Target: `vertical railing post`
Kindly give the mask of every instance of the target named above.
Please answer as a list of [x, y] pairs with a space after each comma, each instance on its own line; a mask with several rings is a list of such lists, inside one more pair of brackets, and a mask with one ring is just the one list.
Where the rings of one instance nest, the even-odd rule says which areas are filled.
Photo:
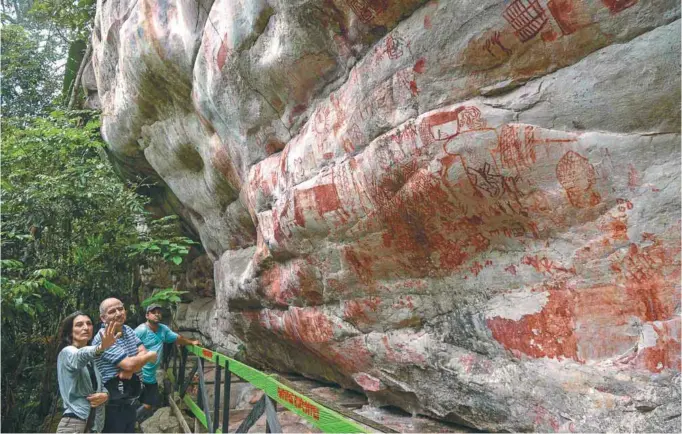
[[221, 382], [221, 367], [220, 363], [219, 358], [216, 357], [216, 366], [214, 386], [214, 406], [213, 423], [213, 432], [217, 431], [219, 426], [220, 414], [220, 404]]
[[231, 372], [229, 368], [229, 361], [225, 360], [225, 374], [223, 408], [222, 431], [224, 433], [228, 433], [229, 421], [230, 402], [231, 388]]
[[266, 433], [281, 433], [282, 431], [281, 427], [277, 418], [276, 408], [277, 404], [276, 401], [271, 400], [267, 395], [264, 395], [266, 407], [265, 414], [266, 412]]
[[199, 377], [199, 392], [198, 396], [201, 400], [200, 407], [203, 411], [205, 416], [206, 427], [209, 433], [214, 433], [213, 425], [211, 420], [210, 407], [204, 377], [203, 366], [204, 368], [203, 359], [199, 356], [197, 356], [198, 369]]
[[[176, 383], [178, 382], [178, 378], [177, 367], [178, 367], [177, 354], [176, 345], [171, 346], [172, 358], [172, 371], [174, 379]], [[176, 389], [177, 391], [177, 387], [176, 385]]]
[[180, 392], [180, 389], [184, 383], [186, 365], [187, 353], [187, 349], [183, 346], [181, 350], [179, 370], [178, 377], [178, 381], [176, 385], [176, 390]]
[[[200, 387], [197, 394], [197, 404], [202, 410], [203, 412], [204, 406], [203, 397]], [[203, 366], [204, 368], [203, 359], [199, 356], [197, 356], [197, 372], [201, 372], [203, 373]], [[201, 376], [202, 374], [199, 374], [200, 383], [201, 385]]]

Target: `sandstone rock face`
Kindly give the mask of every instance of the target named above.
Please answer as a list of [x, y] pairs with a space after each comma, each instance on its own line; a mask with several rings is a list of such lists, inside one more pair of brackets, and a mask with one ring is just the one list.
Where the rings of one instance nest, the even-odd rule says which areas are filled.
[[672, 0], [444, 0], [427, 2], [414, 0], [98, 0], [92, 67], [103, 115], [102, 133], [114, 156], [130, 171], [156, 174], [166, 184], [214, 262], [216, 294], [206, 313], [208, 334], [233, 333], [245, 342], [249, 355], [271, 365], [364, 391], [375, 402], [486, 430], [541, 431], [680, 431], [680, 3]]

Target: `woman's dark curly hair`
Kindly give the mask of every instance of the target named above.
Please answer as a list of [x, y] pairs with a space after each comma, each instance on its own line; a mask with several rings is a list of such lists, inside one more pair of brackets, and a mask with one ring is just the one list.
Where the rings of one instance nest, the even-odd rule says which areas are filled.
[[90, 316], [80, 311], [76, 311], [65, 318], [62, 322], [60, 327], [58, 336], [59, 342], [58, 353], [65, 347], [73, 344], [73, 325], [74, 321], [77, 316], [85, 316], [91, 319]]

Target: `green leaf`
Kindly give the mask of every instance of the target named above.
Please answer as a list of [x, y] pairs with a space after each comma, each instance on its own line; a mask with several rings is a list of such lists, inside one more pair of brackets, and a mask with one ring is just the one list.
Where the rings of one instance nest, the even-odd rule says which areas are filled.
[[66, 291], [61, 287], [49, 281], [45, 280], [43, 284], [48, 291], [52, 294], [59, 297], [65, 297], [66, 295]]
[[39, 269], [34, 271], [33, 274], [36, 277], [52, 278], [56, 276], [57, 272], [56, 270], [47, 268], [45, 269]]
[[3, 259], [5, 260], [0, 260], [0, 266], [4, 269], [20, 269], [24, 268], [24, 264], [20, 261], [11, 259]]
[[171, 261], [177, 265], [181, 264], [183, 260], [182, 257], [178, 256], [173, 256], [171, 259]]

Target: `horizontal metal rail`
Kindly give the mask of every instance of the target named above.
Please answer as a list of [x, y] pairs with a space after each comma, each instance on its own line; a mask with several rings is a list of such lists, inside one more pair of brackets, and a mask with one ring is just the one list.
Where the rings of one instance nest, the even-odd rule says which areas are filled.
[[[189, 393], [175, 394], [181, 398], [196, 418], [209, 432], [222, 433], [227, 431], [229, 420], [230, 372], [262, 390], [274, 403], [264, 398], [257, 406], [261, 416], [263, 412], [259, 406], [262, 405], [268, 419], [266, 426], [267, 432], [276, 432], [281, 429], [276, 419], [275, 402], [279, 404], [306, 420], [316, 427], [325, 432], [332, 433], [366, 433], [370, 431], [337, 412], [322, 405], [296, 391], [279, 381], [276, 375], [266, 374], [232, 358], [205, 348], [194, 346], [182, 347], [180, 368], [176, 374], [173, 368], [167, 369], [167, 373], [172, 382], [178, 380], [182, 382], [186, 365], [186, 354], [191, 353], [202, 359], [216, 364], [218, 369], [224, 370], [225, 384], [223, 408], [223, 418], [222, 429], [218, 428], [220, 401], [220, 389], [221, 376], [216, 371], [214, 404], [213, 417], [205, 414], [204, 409], [209, 412], [210, 406], [207, 400], [203, 373], [201, 373], [199, 394], [201, 406], [194, 402]], [[203, 365], [198, 359], [196, 366], [192, 371], [192, 375], [186, 378], [186, 384], [177, 384], [175, 389], [184, 392], [193, 378], [196, 368]]]

